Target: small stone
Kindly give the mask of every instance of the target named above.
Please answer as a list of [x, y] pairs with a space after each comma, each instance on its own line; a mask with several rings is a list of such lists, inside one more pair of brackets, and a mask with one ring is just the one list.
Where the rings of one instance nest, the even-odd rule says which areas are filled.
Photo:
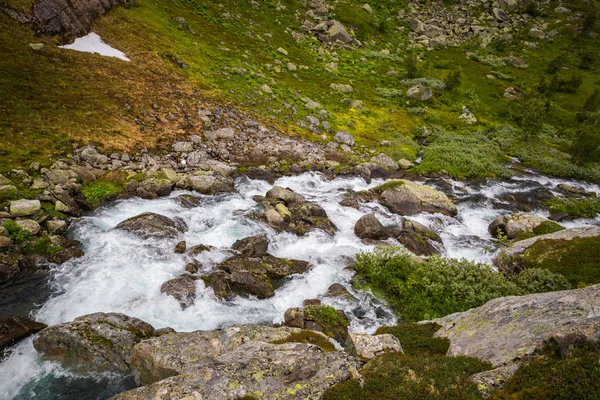
[[281, 47], [277, 49], [277, 51], [278, 53], [286, 56], [288, 55], [288, 51]]
[[10, 247], [13, 243], [11, 239], [5, 236], [0, 236], [0, 248], [3, 248]]
[[62, 233], [66, 230], [67, 224], [65, 221], [61, 220], [49, 220], [44, 224], [46, 224], [46, 228], [50, 234], [55, 234]]
[[55, 211], [63, 213], [69, 213], [70, 210], [69, 207], [62, 202], [58, 200], [55, 203]]
[[355, 143], [354, 138], [346, 131], [340, 130], [342, 131], [338, 131], [334, 137], [335, 141], [341, 144], [344, 144], [349, 146], [353, 146]]
[[353, 91], [354, 90], [352, 86], [348, 84], [344, 84], [332, 83], [330, 86], [331, 89], [335, 91], [338, 91], [344, 93], [349, 93]]
[[408, 160], [404, 158], [403, 158], [398, 161], [398, 165], [400, 169], [405, 170], [412, 168], [414, 165], [413, 163]]
[[35, 235], [39, 233], [41, 229], [41, 227], [38, 222], [31, 220], [20, 220], [16, 221], [16, 223], [20, 228], [29, 233], [33, 235]]
[[186, 242], [184, 241], [180, 241], [175, 247], [174, 252], [177, 254], [181, 254], [185, 253], [186, 249]]
[[33, 51], [40, 51], [44, 49], [45, 45], [42, 43], [30, 43], [29, 46]]

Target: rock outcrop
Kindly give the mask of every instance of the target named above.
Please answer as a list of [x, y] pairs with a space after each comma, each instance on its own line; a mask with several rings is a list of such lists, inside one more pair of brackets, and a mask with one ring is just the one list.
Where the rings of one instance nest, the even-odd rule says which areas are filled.
[[296, 328], [259, 326], [240, 326], [211, 331], [199, 331], [187, 333], [174, 333], [142, 342], [133, 349], [132, 363], [138, 382], [147, 385], [118, 395], [113, 399], [122, 400], [152, 399], [159, 395], [163, 398], [222, 399], [250, 396], [260, 393], [262, 398], [319, 398], [328, 387], [348, 379], [357, 372], [359, 365], [356, 359], [341, 351], [324, 352], [314, 344], [294, 342], [294, 337], [300, 337], [305, 331]]
[[43, 355], [62, 362], [67, 366], [88, 371], [117, 371], [126, 372], [130, 371], [131, 355], [134, 346], [142, 340], [147, 339], [155, 335], [155, 331], [152, 326], [138, 319], [115, 313], [96, 313], [76, 318], [71, 322], [55, 325], [42, 330], [34, 340], [34, 348]]
[[301, 236], [315, 229], [320, 229], [328, 233], [332, 234], [337, 231], [337, 227], [329, 218], [325, 210], [320, 206], [307, 200], [302, 196], [289, 189], [276, 186], [267, 192], [266, 197], [259, 196], [255, 196], [254, 200], [262, 205], [264, 209], [263, 219], [274, 229], [280, 231], [287, 231]]
[[143, 237], [168, 238], [175, 238], [187, 230], [184, 222], [180, 221], [176, 222], [168, 217], [153, 213], [147, 212], [128, 219], [118, 224], [115, 229], [123, 230], [135, 233]]
[[516, 239], [519, 235], [531, 233], [535, 234], [552, 233], [546, 231], [558, 231], [564, 229], [558, 224], [554, 222], [538, 216], [530, 214], [517, 214], [503, 215], [495, 218], [488, 228], [489, 233], [496, 238], [500, 234], [504, 235], [509, 239]]

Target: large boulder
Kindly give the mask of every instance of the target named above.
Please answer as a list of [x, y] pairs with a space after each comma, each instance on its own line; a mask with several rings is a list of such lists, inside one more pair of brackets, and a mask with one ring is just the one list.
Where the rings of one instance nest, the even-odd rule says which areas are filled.
[[196, 295], [196, 282], [197, 278], [189, 274], [185, 274], [165, 282], [161, 287], [161, 292], [173, 297], [178, 301], [183, 309], [193, 305]]
[[494, 263], [500, 271], [510, 274], [516, 274], [527, 268], [543, 268], [563, 274], [574, 285], [600, 283], [600, 227], [589, 226], [586, 227], [567, 229], [549, 234], [543, 235], [520, 241], [498, 251], [494, 258]]
[[136, 344], [155, 335], [155, 331], [152, 326], [139, 319], [116, 313], [96, 313], [76, 318], [71, 322], [55, 325], [41, 331], [34, 340], [34, 346], [37, 351], [48, 357], [58, 360], [71, 367], [82, 369], [86, 371], [130, 371], [131, 353]]
[[422, 212], [434, 213], [438, 212], [446, 215], [453, 216], [457, 215], [457, 209], [453, 202], [443, 193], [428, 186], [422, 185], [406, 180], [392, 180], [371, 190], [371, 193], [378, 197], [381, 203], [394, 213], [407, 216], [416, 214]]
[[243, 239], [237, 241], [233, 244], [232, 249], [240, 253], [241, 256], [248, 257], [261, 257], [267, 254], [268, 247], [269, 243], [267, 236], [263, 235], [254, 236]]
[[263, 399], [320, 398], [328, 387], [351, 378], [359, 366], [357, 359], [341, 351], [324, 352], [318, 345], [297, 342], [299, 338], [311, 337], [310, 333], [299, 329], [283, 327], [251, 326], [237, 326], [214, 331], [200, 331], [188, 333], [175, 333], [142, 342], [135, 347], [132, 358], [135, 373], [141, 383], [148, 385], [116, 396], [116, 400], [143, 400], [160, 398], [179, 399], [231, 399], [255, 396], [258, 392]]
[[226, 260], [217, 266], [214, 272], [202, 278], [206, 284], [212, 288], [217, 297], [226, 299], [238, 295], [251, 295], [263, 299], [273, 297], [276, 289], [281, 283], [281, 279], [294, 274], [305, 273], [310, 267], [310, 263], [303, 261], [278, 258], [266, 254], [260, 257], [234, 257]]
[[286, 231], [302, 236], [307, 233], [316, 229], [319, 229], [331, 234], [337, 231], [337, 227], [329, 218], [325, 210], [320, 206], [307, 200], [301, 195], [289, 189], [276, 186], [267, 192], [265, 197], [255, 195], [254, 200], [262, 205], [265, 211], [262, 218], [274, 229], [278, 231]]
[[183, 222], [177, 223], [168, 217], [154, 213], [147, 212], [128, 219], [120, 223], [116, 227], [116, 229], [123, 230], [135, 233], [143, 237], [170, 238], [175, 238], [188, 229]]
[[[597, 312], [600, 307], [600, 284], [581, 289], [546, 293], [515, 297], [507, 297], [495, 299], [478, 308], [450, 315], [433, 321], [441, 326], [434, 336], [450, 339], [450, 345], [447, 356], [466, 356], [473, 357], [489, 362], [495, 367], [509, 366], [514, 363], [527, 361], [542, 344], [551, 337], [558, 338], [565, 335], [576, 333], [579, 338], [587, 338], [597, 341], [600, 337], [600, 317]], [[509, 368], [508, 375], [514, 372], [515, 368]]]
[[47, 327], [45, 324], [16, 316], [6, 315], [4, 316], [0, 316], [0, 356], [5, 348]]
[[32, 200], [20, 199], [22, 200], [11, 201], [9, 208], [10, 214], [14, 217], [20, 217], [29, 216], [33, 215], [41, 209], [41, 204], [39, 200]]
[[503, 215], [494, 219], [488, 228], [489, 233], [494, 237], [498, 237], [499, 234], [504, 235], [509, 239], [514, 239], [524, 234], [538, 234], [549, 233], [565, 229], [558, 224], [541, 217], [531, 214], [526, 214], [514, 213], [516, 214]]
[[359, 219], [355, 225], [354, 230], [356, 236], [362, 239], [383, 240], [389, 238], [389, 233], [377, 218], [374, 214], [368, 214], [363, 216]]
[[402, 229], [394, 229], [394, 237], [405, 247], [414, 254], [421, 256], [428, 256], [438, 254], [440, 254], [443, 247], [442, 240], [435, 232], [423, 225], [415, 221], [403, 219], [402, 224]]

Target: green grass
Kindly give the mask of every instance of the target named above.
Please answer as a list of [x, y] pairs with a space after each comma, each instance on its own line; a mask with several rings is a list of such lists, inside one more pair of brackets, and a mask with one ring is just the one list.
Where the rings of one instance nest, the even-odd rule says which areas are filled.
[[93, 206], [97, 206], [103, 201], [110, 196], [119, 194], [122, 190], [122, 186], [116, 183], [108, 181], [102, 180], [89, 183], [85, 183], [83, 186], [82, 193], [88, 203]]

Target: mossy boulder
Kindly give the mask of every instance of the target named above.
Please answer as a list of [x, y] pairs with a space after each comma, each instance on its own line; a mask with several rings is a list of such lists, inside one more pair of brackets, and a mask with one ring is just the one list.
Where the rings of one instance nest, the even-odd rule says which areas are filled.
[[304, 261], [283, 259], [266, 254], [260, 257], [233, 257], [226, 260], [217, 266], [214, 272], [202, 278], [208, 286], [212, 287], [217, 297], [226, 299], [238, 295], [251, 295], [263, 299], [273, 297], [276, 289], [281, 283], [282, 279], [293, 274], [304, 273], [310, 268], [310, 264]]
[[293, 327], [321, 332], [334, 339], [343, 345], [352, 343], [348, 341], [349, 337], [348, 330], [349, 320], [345, 313], [330, 306], [317, 305], [298, 308], [291, 308], [285, 311], [284, 322], [285, 326]]
[[86, 371], [112, 371], [129, 372], [133, 347], [138, 343], [155, 335], [155, 331], [152, 326], [139, 319], [116, 313], [96, 313], [76, 318], [71, 322], [55, 325], [42, 330], [34, 340], [33, 344], [36, 350], [43, 355], [49, 358], [60, 361], [66, 366]]
[[489, 233], [494, 237], [498, 237], [502, 235], [509, 239], [516, 239], [525, 235], [530, 235], [534, 236], [556, 232], [565, 229], [555, 222], [546, 219], [532, 214], [526, 214], [514, 213], [516, 214], [503, 215], [495, 218], [488, 228]]
[[428, 186], [422, 185], [406, 180], [391, 180], [382, 185], [375, 188], [371, 189], [370, 193], [378, 198], [380, 202], [392, 212], [401, 215], [408, 216], [423, 212], [434, 213], [438, 212], [446, 215], [453, 216], [457, 215], [457, 209], [453, 202], [443, 193]]
[[509, 274], [517, 274], [524, 270], [534, 268], [546, 269], [564, 275], [573, 286], [600, 283], [600, 227], [589, 227], [568, 229], [516, 242], [511, 246], [500, 250], [496, 256], [494, 261], [499, 270]]

